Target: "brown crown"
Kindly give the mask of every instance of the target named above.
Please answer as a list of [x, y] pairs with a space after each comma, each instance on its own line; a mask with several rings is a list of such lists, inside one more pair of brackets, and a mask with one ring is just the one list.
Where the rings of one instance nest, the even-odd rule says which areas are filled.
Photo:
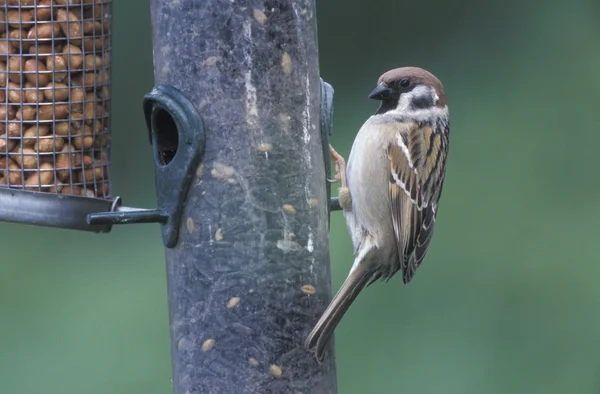
[[387, 85], [399, 81], [404, 78], [408, 78], [415, 84], [420, 84], [433, 87], [436, 91], [439, 97], [438, 107], [444, 107], [446, 104], [446, 96], [443, 85], [437, 77], [428, 71], [418, 67], [402, 67], [400, 68], [392, 69], [381, 75], [378, 81], [378, 85], [383, 82]]

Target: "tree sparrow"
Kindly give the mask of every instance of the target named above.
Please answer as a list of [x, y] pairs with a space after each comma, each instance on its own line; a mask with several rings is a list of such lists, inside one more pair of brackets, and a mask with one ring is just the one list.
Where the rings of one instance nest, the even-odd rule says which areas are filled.
[[346, 167], [344, 159], [330, 146], [330, 153], [336, 164], [336, 181], [340, 181], [339, 198], [354, 247], [354, 263], [347, 278], [307, 338], [305, 345], [308, 350], [313, 351], [320, 362], [323, 358], [327, 344], [335, 328], [361, 290], [379, 279], [387, 281], [401, 269], [404, 284], [408, 284], [427, 253], [434, 229], [437, 211], [445, 175], [445, 167], [449, 144], [449, 114], [443, 84], [431, 72], [415, 67], [404, 67], [388, 71], [379, 78], [377, 87], [370, 93], [369, 98], [382, 101], [379, 109], [363, 125], [355, 138]]

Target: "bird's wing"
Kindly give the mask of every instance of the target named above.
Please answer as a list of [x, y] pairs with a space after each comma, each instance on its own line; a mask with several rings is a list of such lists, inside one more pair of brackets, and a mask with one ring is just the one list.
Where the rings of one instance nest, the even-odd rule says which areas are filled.
[[440, 129], [428, 126], [420, 126], [416, 123], [403, 123], [395, 139], [390, 142], [388, 149], [388, 157], [390, 161], [390, 179], [389, 190], [391, 201], [392, 219], [401, 267], [397, 267], [387, 275], [387, 280], [397, 269], [402, 268], [404, 283], [409, 283], [426, 254], [431, 241], [436, 219], [438, 203], [440, 198], [444, 179], [446, 159], [448, 150], [448, 128]]

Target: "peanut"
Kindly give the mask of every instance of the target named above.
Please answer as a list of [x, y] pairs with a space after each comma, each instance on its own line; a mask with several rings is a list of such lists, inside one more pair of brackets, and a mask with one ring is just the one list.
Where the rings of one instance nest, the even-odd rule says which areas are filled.
[[70, 132], [69, 122], [59, 122], [55, 124], [54, 130], [56, 135], [65, 136], [69, 136]]
[[27, 38], [31, 40], [36, 39], [40, 39], [44, 40], [47, 39], [56, 38], [60, 35], [61, 29], [60, 31], [60, 27], [57, 23], [49, 22], [41, 22], [36, 25], [29, 30], [27, 34]]
[[76, 87], [71, 90], [70, 94], [71, 110], [74, 112], [79, 112], [79, 113], [83, 112], [83, 104], [85, 96], [85, 93], [83, 89], [79, 88]]
[[17, 112], [15, 118], [19, 120], [28, 121], [35, 119], [36, 113], [37, 112], [35, 107], [30, 105], [23, 105]]
[[[38, 43], [37, 45], [31, 45], [29, 48], [29, 54], [34, 55], [36, 55], [44, 57], [52, 54], [53, 52], [52, 45], [50, 44], [42, 44]], [[56, 50], [59, 51], [60, 47], [55, 47]]]
[[11, 45], [5, 40], [0, 40], [0, 56], [6, 56], [11, 55], [15, 53], [15, 47]]
[[37, 21], [46, 21], [50, 19], [52, 15], [51, 9], [50, 7], [52, 3], [52, 0], [40, 0], [35, 10], [35, 16]]
[[90, 182], [102, 180], [104, 175], [104, 171], [102, 167], [98, 167], [91, 169], [87, 169], [83, 171], [83, 178], [86, 182]]
[[95, 4], [95, 3], [100, 3], [103, 1], [93, 0], [84, 0], [85, 5], [89, 5], [94, 4], [93, 6], [94, 7], [88, 7], [84, 8], [84, 16], [86, 19], [93, 18], [103, 18], [103, 13], [102, 15], [103, 10], [102, 5]]
[[8, 67], [9, 71], [9, 80], [17, 84], [21, 83], [23, 68], [24, 70], [23, 58], [18, 55], [9, 57]]
[[20, 104], [23, 100], [21, 86], [13, 82], [9, 82], [8, 85], [8, 98], [9, 102], [14, 103]]
[[94, 34], [99, 35], [103, 33], [104, 26], [99, 22], [97, 21], [84, 21], [83, 30], [85, 35], [92, 35]]
[[60, 193], [62, 194], [71, 195], [75, 195], [79, 196], [82, 195], [82, 192], [80, 187], [79, 186], [75, 186], [65, 185], [61, 191]]
[[72, 12], [68, 12], [62, 8], [57, 11], [57, 21], [59, 22], [60, 28], [66, 37], [72, 40], [77, 39], [82, 37], [82, 32], [83, 28], [82, 23], [77, 16]]
[[14, 161], [9, 158], [0, 158], [0, 170], [3, 170], [3, 174], [2, 174], [5, 179], [8, 178], [7, 183], [8, 185], [17, 186], [22, 186], [22, 172], [19, 167]]
[[79, 129], [82, 127], [83, 123], [83, 118], [84, 118], [82, 113], [74, 112], [72, 112], [70, 117], [71, 121], [72, 124], [75, 129]]
[[45, 104], [41, 106], [38, 112], [38, 116], [39, 120], [50, 120], [55, 119], [57, 120], [66, 118], [68, 114], [69, 108], [68, 104], [57, 104], [51, 103], [53, 104]]
[[44, 90], [44, 94], [47, 100], [52, 101], [57, 101], [62, 102], [67, 100], [69, 96], [69, 89], [67, 85], [59, 82], [51, 83], [47, 84], [47, 89]]
[[25, 102], [34, 104], [43, 103], [45, 100], [44, 91], [40, 89], [36, 89], [35, 84], [28, 82], [25, 85]]
[[12, 9], [7, 12], [7, 18], [9, 26], [13, 28], [20, 28], [24, 24], [29, 24], [33, 19], [33, 15], [31, 11], [27, 11], [23, 9]]
[[100, 48], [108, 48], [109, 46], [109, 39], [107, 38], [102, 39], [102, 38], [93, 39], [91, 38], [86, 38], [85, 37], [83, 46], [85, 51], [98, 51], [102, 49]]
[[23, 169], [31, 169], [38, 168], [38, 156], [36, 151], [30, 148], [23, 148], [17, 147], [14, 152], [9, 153], [11, 159], [12, 159]]
[[37, 126], [32, 126], [26, 130], [23, 134], [23, 146], [29, 147], [33, 147], [37, 142], [39, 137], [46, 136], [49, 132], [49, 126], [39, 126], [39, 130]]
[[22, 46], [23, 50], [28, 50], [32, 43], [24, 40], [23, 39], [27, 38], [27, 30], [23, 30], [15, 29], [10, 31], [9, 36], [8, 34], [10, 44], [16, 49], [14, 50], [19, 50]]
[[30, 59], [25, 62], [25, 70], [27, 81], [35, 86], [46, 86], [49, 82], [50, 76], [47, 72], [46, 66], [40, 61], [36, 61], [35, 59]]
[[96, 55], [87, 55], [86, 54], [85, 59], [86, 70], [92, 70], [99, 69], [101, 68], [103, 64], [102, 59], [100, 56]]
[[64, 141], [61, 137], [49, 136], [47, 137], [42, 137], [35, 143], [34, 148], [37, 152], [57, 152], [64, 148]]
[[63, 50], [64, 54], [63, 57], [68, 60], [67, 62], [69, 70], [74, 71], [80, 69], [83, 63], [84, 59], [82, 52], [80, 48], [74, 45], [67, 45]]
[[21, 137], [22, 131], [22, 124], [19, 122], [10, 122], [9, 121], [7, 129], [6, 127], [6, 132], [9, 137]]
[[5, 138], [8, 136], [4, 135], [0, 135], [0, 155], [2, 155], [6, 153], [7, 152], [11, 152], [15, 146], [16, 143], [14, 139]]
[[41, 188], [53, 186], [51, 184], [54, 180], [54, 169], [51, 163], [41, 163], [39, 171], [33, 172], [27, 179], [25, 183], [26, 187]]
[[94, 145], [94, 141], [93, 134], [91, 127], [86, 124], [83, 129], [83, 133], [79, 135], [73, 137], [73, 141], [75, 146], [79, 149], [90, 149]]
[[52, 75], [55, 82], [62, 82], [66, 78], [67, 74], [66, 69], [67, 71], [67, 63], [64, 57], [54, 55], [56, 56], [48, 56], [46, 63], [46, 67], [48, 71], [53, 71]]
[[5, 63], [4, 62], [0, 62], [0, 87], [6, 87], [6, 82], [7, 84], [6, 78], [7, 80], [7, 68]]
[[15, 106], [11, 105], [8, 105], [0, 104], [0, 121], [6, 121], [15, 119], [16, 115], [16, 111]]

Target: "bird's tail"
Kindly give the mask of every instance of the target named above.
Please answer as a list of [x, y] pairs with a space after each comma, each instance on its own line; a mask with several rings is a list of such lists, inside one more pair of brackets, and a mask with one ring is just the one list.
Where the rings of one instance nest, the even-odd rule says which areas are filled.
[[314, 351], [318, 362], [323, 360], [326, 347], [333, 332], [339, 322], [361, 290], [367, 286], [373, 274], [373, 270], [369, 269], [367, 264], [355, 264], [355, 268], [350, 273], [311, 332], [306, 339], [305, 346], [309, 351]]

